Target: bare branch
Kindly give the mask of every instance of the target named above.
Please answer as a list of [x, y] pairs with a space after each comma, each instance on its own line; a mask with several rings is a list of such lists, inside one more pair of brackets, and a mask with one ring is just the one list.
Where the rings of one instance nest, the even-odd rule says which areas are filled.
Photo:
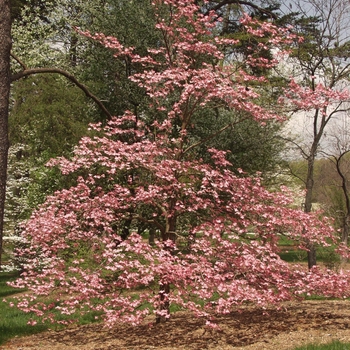
[[280, 136], [276, 136], [279, 138], [287, 142], [290, 142], [291, 143], [298, 148], [305, 160], [306, 159], [308, 158], [308, 155], [304, 150], [298, 143], [291, 139], [286, 137]]
[[306, 181], [295, 172], [293, 170], [289, 164], [288, 165], [288, 169], [291, 175], [298, 179], [303, 183], [306, 184]]

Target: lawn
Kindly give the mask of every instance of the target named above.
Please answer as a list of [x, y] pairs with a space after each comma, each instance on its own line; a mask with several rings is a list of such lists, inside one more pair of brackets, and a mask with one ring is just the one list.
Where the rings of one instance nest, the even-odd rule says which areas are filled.
[[0, 275], [0, 344], [2, 344], [11, 338], [15, 336], [21, 336], [33, 334], [43, 331], [47, 329], [47, 327], [42, 325], [30, 326], [27, 324], [29, 320], [33, 315], [25, 313], [21, 311], [16, 308], [10, 307], [8, 303], [4, 302], [4, 298], [13, 296], [17, 293], [22, 292], [17, 289], [15, 289], [7, 285], [7, 282], [16, 279], [16, 273], [1, 272]]
[[[7, 282], [15, 280], [17, 276], [17, 273], [1, 272], [0, 275], [0, 345], [12, 338], [16, 336], [24, 336], [38, 333], [49, 329], [49, 325], [40, 324], [40, 320], [32, 313], [26, 313], [20, 310], [15, 307], [11, 307], [8, 302], [3, 301], [6, 298], [10, 298], [16, 294], [24, 291], [7, 286]], [[90, 324], [94, 322], [97, 313], [93, 312], [90, 312], [83, 315], [79, 315], [76, 317], [78, 325]], [[37, 325], [33, 326], [27, 324], [30, 319], [37, 321]], [[64, 326], [56, 325], [50, 325], [50, 328], [58, 329], [62, 329]], [[69, 316], [60, 315], [59, 319], [63, 320]]]
[[333, 341], [333, 342], [326, 344], [309, 344], [304, 346], [298, 347], [292, 350], [350, 350], [350, 343], [345, 343], [338, 341]]
[[[114, 348], [132, 348], [139, 349], [151, 346], [155, 349], [183, 349], [184, 344], [189, 344], [187, 349], [200, 349], [211, 343], [211, 348], [230, 349], [234, 346], [242, 346], [249, 345], [258, 350], [263, 341], [264, 349], [269, 343], [272, 350], [276, 349], [274, 342], [275, 337], [279, 337], [283, 343], [289, 345], [288, 350], [294, 345], [299, 345], [299, 333], [307, 336], [316, 330], [321, 337], [325, 334], [333, 333], [332, 339], [345, 339], [350, 342], [349, 322], [350, 312], [347, 301], [325, 300], [311, 300], [300, 304], [296, 303], [289, 304], [288, 309], [277, 310], [273, 309], [264, 311], [257, 307], [251, 306], [231, 315], [222, 316], [217, 319], [222, 331], [215, 333], [206, 331], [202, 320], [193, 317], [187, 312], [175, 313], [172, 319], [166, 324], [150, 327], [150, 323], [136, 327], [120, 324], [110, 330], [105, 330], [98, 324], [93, 324], [94, 315], [87, 315], [79, 320], [84, 326], [65, 329], [56, 327], [55, 331], [39, 333], [48, 330], [48, 326], [41, 325], [33, 326], [26, 325], [28, 321], [33, 315], [27, 314], [9, 306], [2, 298], [14, 296], [18, 291], [8, 286], [6, 282], [15, 279], [16, 274], [6, 273], [0, 273], [0, 345], [11, 340], [11, 347], [36, 346], [39, 342], [45, 350], [60, 343], [64, 338], [64, 345], [68, 344], [73, 349], [81, 349], [82, 346], [103, 348], [113, 342]], [[324, 345], [311, 344], [303, 347], [295, 347], [295, 350], [350, 350], [350, 343], [334, 341]], [[296, 342], [291, 344], [289, 338], [291, 333], [295, 334]], [[340, 334], [334, 333], [334, 324], [339, 330]], [[18, 338], [28, 335], [32, 336], [24, 339]], [[316, 342], [317, 338], [309, 337]]]
[[[347, 329], [349, 325], [344, 321], [349, 318], [350, 314], [330, 316], [335, 308], [331, 300], [314, 300], [309, 303], [318, 303], [316, 308], [311, 304], [309, 309], [300, 313], [303, 306], [295, 305], [288, 311], [279, 310], [271, 311], [269, 318], [258, 308], [235, 315], [233, 319], [223, 317], [222, 321], [227, 331], [223, 331], [228, 344], [242, 344], [243, 339], [247, 339], [247, 344], [255, 344], [257, 334], [266, 332], [266, 340], [277, 334], [283, 335], [288, 329], [287, 335], [291, 331], [295, 331], [301, 327], [305, 332], [314, 329], [312, 323], [310, 328], [309, 322], [302, 323], [301, 315], [312, 313], [314, 324], [323, 324], [325, 320], [333, 320], [338, 326], [344, 324], [340, 329]], [[36, 319], [32, 314], [23, 312], [11, 307], [3, 299], [22, 292], [7, 285], [7, 282], [16, 279], [16, 273], [1, 272], [0, 277], [0, 345], [16, 337], [32, 335], [36, 337], [41, 337], [39, 333], [49, 329], [49, 325], [28, 326], [28, 321], [32, 318]], [[182, 314], [175, 317], [174, 332], [175, 338], [177, 330], [183, 334], [181, 326], [185, 324], [188, 341], [195, 345], [200, 340], [190, 338], [201, 329], [201, 320], [191, 320], [188, 314]], [[79, 318], [79, 325], [90, 324], [91, 338], [97, 340], [103, 347], [105, 334], [101, 331], [102, 327], [98, 325], [92, 325], [95, 315], [91, 313]], [[311, 344], [293, 349], [295, 350], [350, 350], [350, 343], [335, 341], [325, 345]], [[138, 328], [126, 328], [126, 332], [121, 331], [118, 326], [113, 331], [120, 335], [125, 334], [126, 345], [130, 343], [129, 337], [134, 334], [134, 338], [143, 337], [147, 340], [149, 329], [141, 334]], [[87, 335], [85, 328], [78, 327], [72, 338], [72, 344], [76, 344], [77, 333], [80, 339], [80, 333]], [[160, 341], [155, 348], [162, 349], [162, 342], [165, 338], [162, 334], [166, 329], [154, 327], [159, 331]], [[348, 301], [333, 301], [341, 306], [336, 307], [341, 313], [347, 310], [342, 306]], [[300, 253], [290, 246], [289, 257]], [[61, 327], [58, 333], [62, 336], [62, 332], [70, 334], [71, 330], [66, 330]], [[236, 324], [239, 316], [240, 327], [235, 331]], [[175, 350], [178, 341], [173, 339], [172, 343]], [[148, 342], [154, 341], [154, 336], [150, 333], [151, 338]], [[326, 302], [331, 306], [326, 308]], [[202, 341], [210, 341], [209, 338]], [[166, 330], [165, 334], [170, 333]]]

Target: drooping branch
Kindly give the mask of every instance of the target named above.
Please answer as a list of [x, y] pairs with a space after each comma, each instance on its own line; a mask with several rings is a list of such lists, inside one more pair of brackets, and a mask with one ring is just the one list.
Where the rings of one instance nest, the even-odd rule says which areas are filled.
[[[112, 115], [107, 109], [98, 97], [91, 93], [89, 89], [83, 84], [78, 81], [73, 75], [62, 69], [56, 68], [31, 68], [29, 69], [25, 69], [19, 72], [12, 75], [11, 78], [11, 82], [19, 80], [25, 77], [30, 75], [41, 74], [59, 74], [64, 76], [84, 92], [86, 96], [92, 99], [103, 112], [107, 116], [108, 120], [112, 118]], [[15, 56], [13, 56], [16, 60]]]

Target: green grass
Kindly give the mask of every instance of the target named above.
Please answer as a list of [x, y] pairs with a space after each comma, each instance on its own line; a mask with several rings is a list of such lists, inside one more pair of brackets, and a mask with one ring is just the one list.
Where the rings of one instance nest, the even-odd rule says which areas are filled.
[[[296, 243], [284, 236], [280, 236], [278, 243], [281, 249], [279, 255], [283, 260], [287, 262], [296, 263], [307, 262], [307, 251], [299, 249], [294, 245]], [[326, 267], [332, 270], [337, 270], [340, 265], [340, 257], [335, 251], [335, 246], [324, 247], [320, 246], [317, 249], [317, 261], [321, 263]]]
[[281, 249], [281, 251], [279, 254], [281, 258], [282, 259], [287, 262], [303, 262], [307, 261], [307, 252], [302, 250], [297, 249], [295, 246], [295, 242], [287, 237], [282, 235], [279, 238], [278, 246], [279, 245]]
[[[16, 273], [10, 273], [0, 272], [0, 345], [5, 343], [10, 339], [16, 336], [24, 336], [33, 334], [47, 330], [49, 326], [41, 324], [39, 320], [32, 314], [24, 313], [15, 307], [11, 307], [2, 300], [5, 298], [10, 297], [22, 291], [10, 287], [5, 283], [16, 279]], [[307, 252], [296, 249], [293, 242], [284, 237], [282, 237], [279, 243], [283, 248], [280, 254], [282, 259], [289, 262], [296, 262], [307, 261]], [[350, 343], [332, 342], [334, 343], [323, 345], [312, 344], [302, 347], [297, 348], [294, 350], [350, 350]], [[86, 324], [96, 322], [95, 317], [96, 313], [91, 312], [81, 316], [77, 316], [78, 319], [77, 324]], [[331, 249], [324, 249], [320, 251], [320, 257], [319, 261], [332, 262], [338, 257], [334, 257]], [[29, 326], [27, 322], [31, 319], [38, 321], [38, 325], [34, 326]], [[175, 312], [182, 309], [177, 305], [171, 305], [171, 312]], [[322, 300], [326, 298], [315, 296], [311, 296], [306, 299], [318, 299]], [[58, 319], [64, 319], [64, 315]]]
[[287, 262], [299, 263], [302, 262], [307, 262], [307, 255], [306, 251], [298, 250], [294, 250], [293, 249], [286, 251], [281, 251], [283, 252], [279, 253], [280, 258]]
[[0, 344], [3, 344], [11, 338], [17, 336], [21, 336], [33, 334], [46, 330], [48, 326], [40, 325], [34, 326], [30, 326], [26, 323], [34, 316], [32, 314], [28, 314], [23, 312], [16, 308], [8, 306], [10, 305], [2, 300], [5, 298], [12, 296], [21, 291], [17, 289], [12, 288], [7, 285], [7, 282], [15, 279], [17, 274], [11, 273], [0, 273]]
[[[5, 343], [10, 339], [16, 336], [24, 336], [38, 333], [48, 329], [49, 325], [40, 324], [40, 319], [36, 317], [33, 313], [26, 313], [15, 307], [10, 307], [9, 303], [3, 302], [4, 298], [10, 298], [16, 294], [23, 291], [11, 287], [7, 285], [7, 281], [13, 281], [17, 277], [15, 273], [7, 273], [1, 272], [0, 275], [0, 345]], [[89, 312], [83, 315], [77, 315], [77, 324], [87, 324], [96, 322], [95, 316], [99, 315], [95, 312]], [[32, 319], [38, 322], [38, 324], [34, 326], [28, 325], [28, 321]], [[63, 315], [62, 315], [57, 315], [59, 320], [69, 319]], [[60, 328], [64, 326], [50, 325], [51, 327]]]
[[279, 240], [278, 244], [284, 246], [294, 246], [295, 244], [295, 242], [287, 237], [283, 235], [280, 235], [279, 238]]
[[350, 343], [343, 343], [337, 340], [331, 343], [325, 344], [310, 344], [303, 346], [295, 348], [294, 350], [350, 350]]

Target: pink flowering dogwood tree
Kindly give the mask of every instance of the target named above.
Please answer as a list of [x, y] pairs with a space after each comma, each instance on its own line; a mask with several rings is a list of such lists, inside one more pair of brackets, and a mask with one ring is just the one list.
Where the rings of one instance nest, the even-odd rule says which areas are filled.
[[[214, 14], [202, 15], [194, 1], [166, 0], [153, 2], [158, 28], [164, 39], [159, 48], [150, 50], [146, 57], [137, 56], [133, 49], [123, 47], [117, 39], [99, 34], [83, 33], [113, 50], [117, 57], [124, 57], [145, 67], [143, 72], [130, 78], [146, 90], [157, 118], [153, 123], [146, 123], [147, 117], [126, 111], [124, 115], [114, 118], [104, 126], [92, 125], [95, 136], [81, 139], [71, 159], [60, 158], [51, 161], [49, 166], [59, 166], [63, 174], [75, 173], [79, 175], [76, 185], [53, 194], [34, 212], [23, 228], [23, 243], [16, 255], [23, 263], [21, 277], [11, 285], [20, 288], [27, 288], [28, 292], [20, 294], [15, 302], [20, 309], [35, 313], [44, 321], [58, 322], [57, 311], [65, 315], [97, 311], [109, 327], [121, 321], [139, 324], [147, 315], [155, 314], [157, 322], [170, 318], [170, 305], [189, 310], [212, 325], [214, 315], [228, 313], [243, 303], [252, 302], [262, 305], [273, 304], [312, 293], [342, 297], [349, 294], [347, 275], [314, 269], [312, 273], [282, 261], [278, 254], [278, 235], [286, 235], [304, 248], [304, 242], [326, 244], [334, 240], [332, 228], [326, 219], [320, 220], [316, 214], [308, 214], [292, 208], [292, 197], [285, 187], [279, 192], [270, 192], [261, 185], [259, 177], [236, 176], [222, 151], [208, 148], [212, 160], [210, 164], [197, 157], [195, 149], [202, 142], [192, 141], [190, 131], [195, 126], [196, 118], [203, 110], [217, 106], [245, 112], [258, 121], [281, 118], [258, 104], [259, 92], [246, 86], [250, 84], [257, 86], [265, 83], [265, 78], [250, 76], [240, 65], [225, 58], [223, 52], [227, 46], [239, 45], [238, 41], [214, 36], [215, 30], [220, 24]], [[287, 30], [278, 28], [269, 23], [261, 24], [244, 15], [241, 22], [248, 32], [264, 39], [264, 48], [287, 44], [296, 38]], [[272, 66], [276, 61], [258, 60], [258, 54], [244, 65]]]

